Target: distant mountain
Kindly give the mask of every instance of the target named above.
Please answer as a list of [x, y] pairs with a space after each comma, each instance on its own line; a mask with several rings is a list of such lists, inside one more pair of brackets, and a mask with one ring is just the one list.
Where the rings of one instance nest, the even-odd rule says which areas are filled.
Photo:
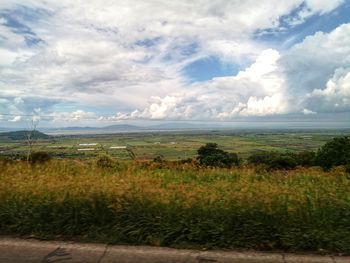
[[99, 129], [115, 130], [138, 130], [143, 129], [143, 127], [135, 126], [136, 125], [120, 124], [115, 124], [117, 125], [112, 125], [101, 128]]
[[0, 133], [14, 131], [18, 130], [18, 127], [17, 129], [13, 128], [8, 128], [0, 127]]
[[[15, 140], [25, 140], [27, 139], [27, 135], [29, 131], [21, 130], [22, 131], [18, 131], [4, 132], [0, 133], [0, 139]], [[33, 134], [33, 138], [36, 139], [48, 139], [50, 136], [39, 131], [34, 131]]]
[[71, 131], [88, 130], [94, 130], [101, 129], [97, 127], [93, 127], [85, 126], [86, 127], [72, 126], [74, 127], [70, 127], [56, 128], [46, 128], [46, 130], [58, 130]]

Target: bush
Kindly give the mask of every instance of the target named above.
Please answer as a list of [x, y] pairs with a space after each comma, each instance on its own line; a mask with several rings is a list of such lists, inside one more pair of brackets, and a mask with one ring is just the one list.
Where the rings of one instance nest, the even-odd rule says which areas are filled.
[[350, 163], [346, 165], [345, 168], [346, 174], [347, 172], [350, 176]]
[[162, 155], [156, 155], [158, 156], [154, 157], [153, 162], [159, 163], [163, 163], [165, 160], [164, 161], [164, 156]]
[[258, 153], [251, 155], [248, 159], [248, 163], [253, 164], [259, 166], [263, 165], [264, 166], [269, 170], [274, 169], [291, 169], [295, 168], [298, 164], [296, 155], [292, 153], [285, 153], [269, 152], [266, 152], [262, 153]]
[[29, 155], [29, 162], [32, 164], [40, 163], [44, 163], [50, 160], [51, 160], [51, 156], [46, 152], [41, 151], [39, 152], [34, 152]]
[[101, 168], [112, 168], [116, 166], [116, 163], [110, 156], [106, 155], [103, 155], [99, 156], [96, 162], [96, 165]]
[[295, 155], [297, 164], [301, 166], [308, 167], [315, 165], [315, 159], [316, 153], [313, 151], [304, 151], [297, 154]]
[[198, 164], [196, 160], [197, 159], [189, 158], [185, 158], [187, 159], [182, 159], [176, 162], [179, 164], [191, 164], [195, 165]]
[[328, 142], [318, 150], [316, 154], [315, 163], [320, 166], [325, 170], [328, 170], [334, 166], [345, 165], [350, 163], [350, 138], [346, 136], [344, 137], [335, 138]]
[[202, 146], [197, 150], [198, 155], [197, 159], [201, 165], [216, 167], [224, 167], [228, 168], [237, 165], [239, 165], [239, 159], [237, 154], [235, 153], [229, 153], [220, 149], [218, 149], [218, 145], [215, 143], [208, 143], [204, 146]]
[[295, 155], [289, 153], [285, 153], [276, 156], [271, 160], [270, 165], [269, 165], [271, 169], [283, 169], [288, 170], [293, 169], [298, 165]]

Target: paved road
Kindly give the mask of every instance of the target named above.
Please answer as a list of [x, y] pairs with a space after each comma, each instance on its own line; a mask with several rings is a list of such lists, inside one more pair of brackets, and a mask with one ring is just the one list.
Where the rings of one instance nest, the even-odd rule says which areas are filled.
[[55, 262], [66, 263], [301, 263], [305, 262], [314, 263], [350, 263], [350, 257], [337, 257], [306, 255], [308, 256], [289, 254], [270, 253], [234, 252], [208, 251], [186, 250], [140, 246], [115, 246], [100, 244], [87, 244], [68, 242], [27, 240], [5, 237], [0, 237], [0, 263], [51, 263]]

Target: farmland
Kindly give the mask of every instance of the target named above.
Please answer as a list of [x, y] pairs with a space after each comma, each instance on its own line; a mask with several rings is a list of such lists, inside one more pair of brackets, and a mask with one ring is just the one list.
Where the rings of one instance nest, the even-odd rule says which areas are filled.
[[[252, 153], [262, 151], [288, 151], [295, 152], [307, 150], [315, 150], [333, 137], [346, 134], [350, 134], [350, 130], [338, 131], [325, 131], [321, 130], [307, 131], [250, 131], [198, 131], [176, 132], [156, 132], [134, 133], [120, 133], [116, 134], [56, 136], [46, 139], [38, 140], [34, 145], [34, 151], [44, 151], [50, 153], [53, 157], [66, 158], [77, 157], [82, 158], [86, 158], [98, 155], [100, 153], [107, 153], [115, 157], [123, 159], [129, 159], [129, 153], [123, 148], [127, 147], [133, 151], [137, 159], [152, 159], [156, 156], [160, 155], [169, 160], [174, 160], [194, 157], [198, 148], [205, 143], [212, 142], [216, 143], [225, 150], [231, 152], [236, 152], [243, 158], [248, 156]], [[0, 140], [0, 155], [26, 154], [27, 148], [26, 141]], [[88, 148], [92, 149], [84, 151]]]

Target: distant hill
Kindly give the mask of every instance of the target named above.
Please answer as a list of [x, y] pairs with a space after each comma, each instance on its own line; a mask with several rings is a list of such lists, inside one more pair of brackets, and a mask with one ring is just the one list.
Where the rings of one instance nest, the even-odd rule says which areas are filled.
[[143, 128], [138, 126], [133, 125], [123, 124], [115, 124], [117, 125], [112, 125], [101, 128], [101, 129], [114, 130], [138, 130]]
[[[15, 140], [26, 140], [28, 131], [22, 130], [21, 131], [17, 131], [5, 132], [0, 133], [0, 139]], [[34, 131], [33, 136], [34, 139], [48, 139], [50, 136], [39, 131]]]

